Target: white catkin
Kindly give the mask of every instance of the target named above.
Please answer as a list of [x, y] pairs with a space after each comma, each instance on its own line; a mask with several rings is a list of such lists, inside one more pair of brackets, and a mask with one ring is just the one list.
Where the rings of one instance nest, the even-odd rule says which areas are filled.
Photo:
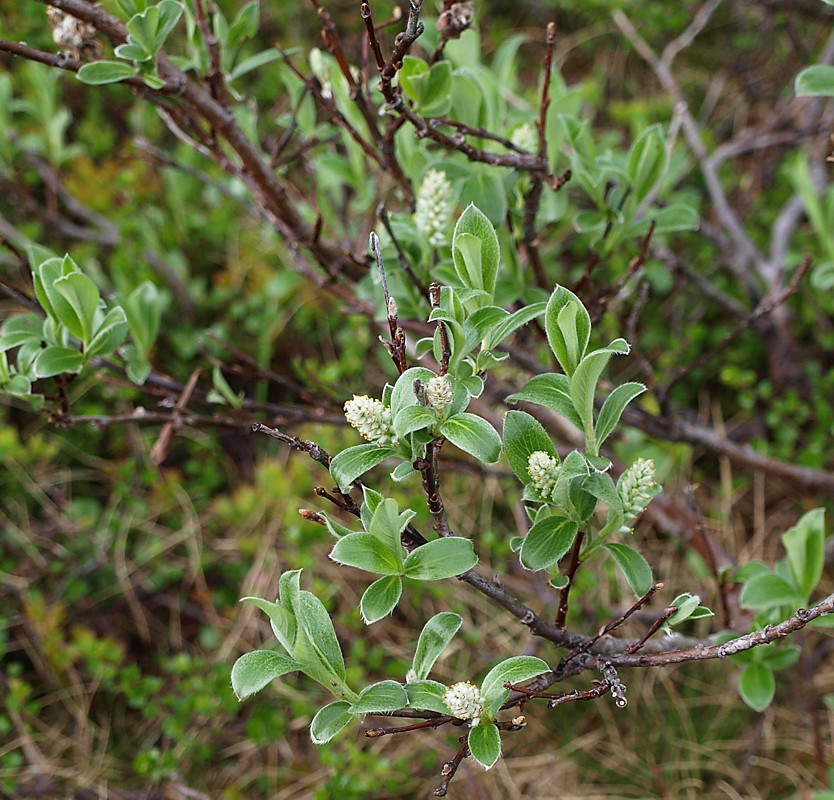
[[621, 476], [617, 485], [618, 493], [623, 504], [624, 515], [626, 520], [635, 518], [648, 504], [656, 492], [657, 484], [655, 478], [655, 470], [653, 461], [649, 459], [638, 458]]
[[395, 443], [396, 439], [392, 427], [391, 410], [378, 400], [365, 396], [355, 396], [344, 404], [345, 415], [349, 424], [357, 430], [367, 440], [381, 445]]
[[550, 500], [560, 471], [560, 465], [558, 459], [552, 457], [543, 451], [535, 451], [528, 457], [528, 473], [531, 478], [531, 483], [541, 497]]
[[483, 710], [483, 697], [480, 689], [469, 682], [460, 682], [449, 687], [442, 697], [443, 701], [453, 716], [459, 719], [471, 720], [471, 727], [478, 726]]
[[428, 171], [424, 177], [417, 194], [416, 201], [415, 222], [420, 233], [427, 237], [428, 243], [435, 248], [446, 244], [447, 240], [446, 234], [452, 218], [452, 186], [444, 171], [432, 169]]

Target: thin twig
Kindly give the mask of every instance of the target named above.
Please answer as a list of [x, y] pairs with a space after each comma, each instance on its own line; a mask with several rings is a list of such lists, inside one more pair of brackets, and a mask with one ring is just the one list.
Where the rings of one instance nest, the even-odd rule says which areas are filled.
[[558, 610], [553, 624], [556, 628], [564, 631], [566, 626], [566, 619], [569, 607], [569, 595], [573, 582], [574, 577], [580, 564], [580, 560], [579, 555], [586, 531], [582, 529], [578, 533], [574, 542], [572, 550], [571, 558], [567, 572], [567, 584], [560, 590]]
[[448, 791], [448, 787], [450, 782], [454, 777], [461, 762], [468, 756], [469, 752], [467, 741], [467, 737], [459, 737], [460, 746], [453, 759], [445, 763], [442, 768], [441, 773], [444, 779], [434, 791], [434, 796], [439, 797], [445, 797]]

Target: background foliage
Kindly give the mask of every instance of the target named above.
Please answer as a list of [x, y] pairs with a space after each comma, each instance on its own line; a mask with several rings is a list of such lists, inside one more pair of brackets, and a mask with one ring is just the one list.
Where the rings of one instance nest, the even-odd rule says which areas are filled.
[[[324, 239], [349, 253], [350, 293], [329, 292], [255, 210], [242, 181], [224, 173], [122, 85], [87, 87], [67, 73], [4, 55], [0, 82], [0, 234], [11, 247], [0, 252], [4, 318], [17, 313], [32, 281], [18, 257], [32, 241], [73, 257], [110, 303], [125, 303], [144, 284], [161, 323], [153, 347], [125, 367], [153, 364], [153, 377], [140, 391], [117, 369], [34, 386], [47, 400], [39, 413], [22, 396], [5, 401], [0, 439], [2, 709], [0, 716], [0, 786], [6, 794], [90, 797], [399, 797], [430, 793], [456, 737], [428, 733], [369, 741], [350, 736], [313, 748], [307, 726], [322, 702], [305, 676], [276, 686], [261, 702], [239, 705], [228, 685], [233, 659], [270, 638], [268, 626], [239, 596], [272, 594], [281, 571], [298, 566], [331, 613], [348, 661], [382, 677], [406, 673], [416, 632], [433, 613], [450, 608], [465, 618], [459, 639], [437, 669], [445, 682], [487, 670], [495, 654], [519, 648], [516, 622], [453, 582], [412, 584], [395, 617], [366, 629], [356, 612], [366, 579], [329, 561], [328, 532], [297, 515], [331, 479], [304, 457], [248, 433], [253, 418], [338, 450], [356, 442], [343, 426], [342, 403], [354, 393], [376, 393], [395, 373], [376, 337], [385, 316], [372, 272], [363, 266], [369, 230], [381, 231], [387, 264], [397, 257], [374, 212], [382, 200], [419, 279], [427, 283], [436, 255], [419, 240], [398, 177], [375, 167], [281, 58], [234, 80], [239, 124], [276, 155], [276, 168], [294, 188], [293, 204], [311, 227], [321, 213]], [[654, 197], [658, 213], [677, 205], [700, 212], [700, 230], [659, 230], [635, 281], [618, 284], [640, 252], [644, 228], [627, 229], [630, 198], [575, 177], [564, 192], [545, 192], [538, 218], [538, 257], [524, 243], [524, 197], [532, 178], [521, 170], [491, 168], [403, 132], [397, 134], [404, 177], [416, 187], [429, 168], [443, 167], [451, 178], [459, 211], [475, 198], [498, 229], [505, 266], [497, 292], [507, 302], [545, 300], [554, 282], [575, 287], [599, 318], [601, 336], [627, 335], [635, 351], [615, 379], [647, 381], [652, 391], [610, 450], [624, 464], [644, 454], [655, 458], [665, 491], [639, 529], [641, 548], [667, 586], [655, 612], [684, 590], [696, 591], [720, 615], [687, 631], [700, 636], [741, 620], [737, 567], [785, 558], [780, 535], [813, 507], [832, 509], [834, 196], [828, 184], [832, 109], [819, 100], [794, 98], [793, 79], [806, 66], [831, 60], [831, 13], [818, 1], [717, 3], [705, 29], [676, 56], [672, 86], [628, 44], [628, 19], [658, 54], [704, 10], [699, 2], [567, 2], [477, 4], [475, 33], [448, 45], [447, 57], [474, 77], [452, 112], [510, 136], [537, 118], [546, 22], [557, 22], [552, 112], [574, 115], [586, 125], [563, 133], [573, 149], [622, 167], [635, 140], [659, 123], [670, 166]], [[554, 779], [566, 797], [775, 797], [831, 789], [831, 637], [820, 629], [801, 633], [802, 657], [630, 672], [628, 712], [597, 702], [529, 716], [529, 726], [505, 743], [505, 757], [489, 775], [465, 763], [455, 783], [462, 796], [552, 796]], [[520, 528], [520, 488], [504, 465], [480, 475], [462, 458], [450, 461], [445, 498], [458, 535], [474, 538], [483, 564], [501, 563]], [[282, 44], [303, 76], [314, 74], [349, 114], [335, 60], [321, 49], [315, 8], [265, 0], [235, 63]], [[632, 602], [627, 587], [612, 569], [579, 573], [575, 622], [589, 633]], [[27, 0], [4, 10], [2, 37], [55, 52], [43, 5]], [[757, 665], [776, 676], [774, 703], [759, 714], [738, 701], [739, 674]], [[351, 62], [362, 58], [363, 23], [353, 3], [328, 5]], [[195, 370], [201, 370], [189, 416], [164, 447], [161, 427]], [[402, 319], [425, 320], [424, 298], [397, 272], [389, 276]], [[740, 260], [713, 178], [759, 256]], [[518, 565], [502, 578], [513, 593], [550, 598], [545, 582], [530, 589]], [[812, 262], [782, 302], [766, 307], [769, 287], [785, 288], [808, 255]], [[555, 174], [572, 166], [553, 125], [549, 157]], [[678, 101], [687, 101], [706, 157], [689, 142]], [[416, 82], [410, 97], [428, 115], [443, 114]], [[412, 54], [429, 58], [436, 38], [430, 23]], [[488, 85], [501, 102], [468, 110]], [[495, 370], [510, 392], [524, 382], [504, 367]], [[814, 469], [806, 483], [773, 463]], [[519, 345], [541, 346], [532, 327], [521, 332]], [[217, 3], [232, 23], [244, 4]], [[389, 493], [406, 508], [408, 488], [397, 485]], [[418, 528], [432, 525], [427, 509], [416, 506]], [[121, 421], [142, 407], [148, 424]], [[830, 588], [830, 546], [821, 585]], [[380, 22], [392, 12], [389, 4], [373, 9]], [[174, 53], [188, 52], [180, 28]]]

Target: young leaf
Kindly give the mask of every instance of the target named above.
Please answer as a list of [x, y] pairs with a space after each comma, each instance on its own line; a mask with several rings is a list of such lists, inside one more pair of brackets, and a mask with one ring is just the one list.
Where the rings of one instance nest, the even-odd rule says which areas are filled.
[[743, 701], [754, 710], [760, 712], [766, 709], [771, 703], [775, 694], [775, 679], [772, 671], [762, 664], [755, 663], [744, 667], [739, 677], [739, 693]]
[[498, 346], [509, 336], [519, 328], [530, 322], [543, 314], [546, 308], [546, 302], [533, 303], [518, 310], [502, 320], [492, 331], [488, 337], [487, 349], [491, 350]]
[[57, 279], [54, 283], [54, 288], [66, 301], [73, 313], [69, 313], [64, 309], [56, 308], [59, 320], [70, 332], [74, 336], [86, 345], [90, 342], [92, 336], [93, 320], [99, 301], [99, 292], [92, 280], [80, 272], [72, 272]]
[[417, 679], [422, 681], [426, 679], [437, 659], [447, 647], [451, 640], [462, 624], [462, 618], [457, 614], [450, 612], [440, 612], [431, 618], [426, 624], [420, 634], [412, 664], [412, 669]]
[[414, 381], [419, 380], [425, 384], [431, 378], [435, 377], [435, 373], [428, 369], [421, 367], [414, 367], [405, 371], [397, 380], [392, 391], [390, 403], [392, 418], [396, 419], [403, 408], [418, 405], [418, 400], [414, 392]]
[[355, 532], [352, 529], [348, 528], [340, 523], [325, 512], [319, 512], [324, 521], [329, 532], [337, 539]]
[[80, 371], [84, 362], [84, 356], [77, 350], [70, 348], [58, 346], [50, 346], [40, 351], [33, 364], [34, 373], [39, 377], [43, 378], [65, 373], [75, 373]]
[[573, 405], [582, 423], [582, 427], [591, 446], [593, 456], [598, 453], [598, 443], [594, 443], [593, 410], [597, 383], [602, 372], [612, 355], [628, 353], [628, 344], [621, 338], [611, 343], [610, 347], [597, 350], [585, 356], [577, 366], [571, 381], [570, 394]]
[[483, 717], [490, 720], [494, 718], [500, 707], [509, 695], [510, 690], [502, 686], [504, 682], [518, 684], [549, 671], [549, 666], [542, 659], [532, 656], [515, 656], [504, 660], [491, 669], [484, 679], [481, 688], [484, 703]]
[[787, 553], [791, 574], [797, 587], [807, 602], [822, 576], [825, 553], [824, 508], [816, 508], [804, 514], [794, 527], [783, 534], [782, 540]]
[[366, 532], [357, 532], [346, 535], [339, 539], [330, 554], [332, 560], [342, 565], [349, 566], [369, 572], [384, 575], [399, 575], [402, 571], [401, 558], [398, 553], [394, 553], [389, 546], [370, 533]]
[[280, 603], [274, 603], [261, 598], [253, 597], [243, 597], [240, 602], [250, 602], [263, 611], [269, 616], [274, 634], [289, 655], [293, 654], [296, 635], [296, 623], [295, 618], [291, 610]]
[[500, 459], [501, 445], [501, 440], [494, 428], [485, 420], [473, 414], [465, 412], [449, 419], [440, 425], [440, 433], [460, 449], [481, 461], [490, 464], [495, 463]]
[[369, 686], [362, 690], [358, 698], [351, 708], [351, 714], [360, 715], [370, 713], [390, 713], [404, 708], [408, 703], [408, 697], [403, 686], [392, 680], [385, 680]]
[[453, 235], [452, 246], [455, 269], [462, 284], [466, 287], [485, 291], [490, 299], [494, 293], [499, 263], [500, 253], [499, 242], [492, 223], [478, 208], [470, 204], [457, 221]]
[[542, 451], [553, 457], [558, 458], [558, 454], [549, 436], [541, 424], [534, 418], [525, 412], [517, 411], [510, 411], [505, 415], [503, 428], [504, 442], [504, 452], [513, 471], [522, 483], [527, 484], [531, 481], [528, 470], [529, 458], [533, 452]]
[[409, 522], [414, 518], [415, 512], [409, 509], [398, 514], [398, 506], [395, 500], [388, 498], [381, 503], [374, 512], [369, 526], [368, 531], [387, 547], [396, 557], [400, 565], [402, 564], [401, 555], [402, 551], [400, 535]]
[[628, 404], [639, 395], [646, 391], [646, 387], [642, 384], [630, 382], [617, 387], [610, 393], [604, 402], [596, 422], [595, 435], [597, 447], [601, 446], [615, 428]]
[[110, 309], [96, 329], [90, 342], [85, 351], [87, 356], [112, 354], [122, 343], [126, 336], [128, 328], [124, 310], [117, 306]]
[[311, 722], [310, 733], [313, 744], [323, 744], [329, 741], [335, 736], [349, 723], [354, 719], [350, 709], [352, 704], [344, 700], [339, 700], [325, 706], [318, 711]]
[[475, 554], [471, 540], [460, 537], [448, 537], [433, 540], [413, 550], [406, 558], [404, 564], [404, 573], [406, 577], [418, 580], [440, 580], [456, 576], [474, 567], [478, 560]]
[[608, 543], [603, 546], [608, 551], [623, 574], [632, 590], [638, 595], [642, 595], [649, 591], [653, 583], [652, 571], [648, 563], [638, 551], [627, 545], [619, 543]]
[[657, 183], [661, 176], [664, 168], [666, 153], [664, 139], [660, 125], [652, 125], [644, 129], [634, 142], [629, 152], [627, 168], [636, 202], [640, 203]]
[[499, 731], [495, 724], [482, 722], [482, 723], [470, 729], [467, 742], [472, 757], [487, 770], [494, 766], [501, 754], [501, 744]]
[[420, 680], [406, 684], [405, 688], [408, 698], [408, 705], [413, 709], [434, 711], [443, 715], [447, 715], [451, 712], [442, 699], [448, 687], [435, 681]]
[[[549, 298], [545, 312], [545, 329], [550, 347], [566, 375], [570, 378], [584, 354], [590, 337], [591, 321], [587, 311], [577, 296], [563, 287], [557, 286]], [[568, 313], [562, 314], [567, 307]]]
[[539, 570], [544, 569], [559, 561], [571, 548], [578, 532], [578, 523], [564, 517], [552, 516], [535, 523], [528, 532], [524, 539], [520, 553], [520, 561], [523, 567], [529, 570]]
[[396, 454], [396, 450], [391, 446], [368, 443], [348, 448], [334, 456], [330, 466], [330, 473], [333, 479], [342, 491], [348, 491], [356, 479], [389, 457]]
[[505, 399], [509, 402], [526, 401], [547, 407], [564, 417], [581, 430], [582, 423], [574, 407], [570, 397], [570, 390], [571, 380], [567, 375], [556, 373], [548, 373], [535, 376], [520, 390]]
[[391, 575], [380, 578], [370, 585], [364, 592], [360, 602], [360, 613], [365, 624], [369, 625], [385, 617], [393, 611], [400, 599], [402, 592], [402, 582], [399, 576]]
[[300, 665], [290, 658], [271, 651], [254, 651], [245, 654], [238, 658], [231, 671], [231, 679], [233, 691], [239, 700], [243, 700], [261, 690], [274, 679], [291, 672], [299, 670]]
[[436, 418], [434, 413], [426, 407], [419, 405], [413, 405], [401, 408], [394, 419], [393, 422], [394, 431], [399, 439], [404, 439], [406, 435], [416, 431], [425, 429], [430, 427], [436, 423]]

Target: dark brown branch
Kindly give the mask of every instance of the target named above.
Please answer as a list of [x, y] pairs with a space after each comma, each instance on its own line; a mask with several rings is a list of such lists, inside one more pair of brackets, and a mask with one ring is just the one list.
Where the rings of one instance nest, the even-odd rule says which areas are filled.
[[678, 609], [675, 605], [665, 608], [659, 617], [652, 623], [643, 636], [631, 645], [625, 651], [626, 654], [632, 654], [637, 652], [643, 648], [648, 640], [658, 631], [669, 618], [675, 614]]
[[577, 647], [561, 660], [558, 669], [561, 670], [571, 661], [582, 653], [587, 652], [592, 648], [594, 644], [609, 633], [622, 625], [647, 602], [658, 591], [663, 587], [663, 583], [658, 583], [654, 585], [627, 610], [617, 618], [611, 621], [601, 628], [595, 636], [591, 637], [585, 642]]
[[[442, 320], [438, 320], [436, 324], [441, 347], [441, 362], [439, 366], [439, 376], [445, 376], [448, 370], [451, 356], [450, 345], [446, 328]], [[440, 284], [433, 282], [429, 287], [429, 297], [432, 309], [436, 309], [440, 307], [440, 295], [441, 289]]]
[[425, 457], [414, 462], [415, 468], [421, 473], [423, 489], [427, 500], [427, 504], [433, 520], [433, 528], [439, 537], [448, 537], [452, 535], [445, 509], [440, 493], [440, 483], [437, 464], [438, 455], [445, 439], [436, 439], [425, 446]]
[[434, 792], [434, 796], [439, 797], [445, 797], [448, 791], [448, 787], [450, 782], [454, 777], [461, 762], [468, 756], [469, 752], [467, 741], [467, 736], [459, 738], [460, 746], [454, 758], [443, 765], [441, 772], [443, 780]]
[[408, 368], [406, 353], [406, 341], [404, 333], [398, 322], [397, 303], [389, 293], [385, 271], [378, 238], [375, 232], [371, 232], [369, 239], [369, 246], [377, 264], [383, 290], [388, 324], [391, 338], [390, 343], [380, 339], [390, 356], [401, 376]]
[[195, 12], [197, 24], [209, 55], [210, 68], [206, 78], [213, 98], [225, 107], [230, 108], [231, 104], [222, 69], [219, 42], [208, 23], [203, 6], [203, 0], [194, 0]]
[[576, 572], [580, 564], [580, 560], [579, 555], [586, 531], [583, 529], [578, 532], [572, 548], [571, 558], [567, 572], [567, 582], [560, 592], [558, 609], [554, 624], [556, 628], [564, 631], [566, 626], [566, 619], [569, 608], [569, 595]]

